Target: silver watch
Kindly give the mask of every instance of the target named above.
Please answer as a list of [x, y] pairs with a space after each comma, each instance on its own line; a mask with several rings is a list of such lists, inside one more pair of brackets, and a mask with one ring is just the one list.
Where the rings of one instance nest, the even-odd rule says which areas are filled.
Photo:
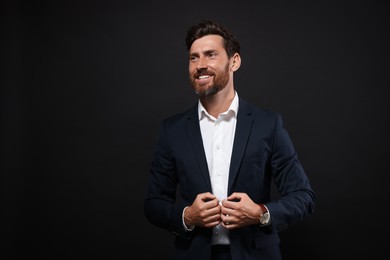
[[264, 225], [268, 224], [270, 220], [270, 216], [269, 212], [265, 212], [267, 213], [262, 214], [259, 219], [260, 225]]

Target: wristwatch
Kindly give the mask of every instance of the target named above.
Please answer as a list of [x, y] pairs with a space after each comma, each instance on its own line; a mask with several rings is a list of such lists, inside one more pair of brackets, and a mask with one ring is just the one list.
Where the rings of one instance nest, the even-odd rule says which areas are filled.
[[260, 225], [266, 225], [268, 224], [270, 220], [270, 216], [269, 212], [266, 212], [262, 214], [259, 219]]
[[260, 226], [267, 225], [269, 223], [270, 219], [270, 215], [267, 209], [264, 205], [265, 204], [259, 204], [259, 205], [261, 208], [262, 212], [263, 212], [265, 213], [261, 214], [259, 220]]

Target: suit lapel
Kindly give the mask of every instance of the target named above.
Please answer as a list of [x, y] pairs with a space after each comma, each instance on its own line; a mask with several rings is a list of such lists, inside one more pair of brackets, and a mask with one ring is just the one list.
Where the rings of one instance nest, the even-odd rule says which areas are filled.
[[201, 173], [204, 180], [207, 188], [210, 192], [212, 191], [210, 179], [207, 162], [202, 139], [199, 122], [198, 107], [197, 103], [187, 114], [187, 122], [186, 124], [188, 136], [192, 146], [194, 154], [197, 160]]
[[230, 166], [229, 178], [228, 187], [228, 194], [230, 194], [232, 186], [235, 180], [239, 170], [248, 141], [249, 137], [252, 127], [253, 123], [253, 119], [252, 112], [248, 103], [247, 103], [240, 98], [237, 120], [235, 135], [232, 154]]

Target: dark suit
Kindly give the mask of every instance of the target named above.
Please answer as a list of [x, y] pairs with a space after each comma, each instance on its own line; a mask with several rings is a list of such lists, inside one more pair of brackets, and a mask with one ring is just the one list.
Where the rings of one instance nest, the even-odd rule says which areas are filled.
[[[232, 259], [240, 260], [249, 259], [280, 259], [279, 240], [278, 232], [311, 213], [314, 206], [314, 194], [287, 132], [283, 127], [280, 115], [270, 111], [257, 108], [240, 98], [230, 169], [228, 185], [228, 196], [235, 192], [245, 192], [256, 203], [265, 203], [271, 215], [271, 225], [266, 227], [252, 225], [230, 231], [230, 240]], [[211, 245], [211, 229], [197, 227], [192, 231], [188, 232], [183, 228], [182, 213], [184, 207], [192, 204], [197, 194], [205, 192], [212, 192], [208, 169], [199, 124], [198, 103], [189, 110], [182, 114], [176, 115], [164, 120], [155, 149], [154, 157], [151, 167], [151, 176], [144, 204], [145, 216], [150, 222], [175, 234], [175, 259], [210, 259]], [[270, 201], [270, 192], [272, 178], [281, 196], [278, 200]]]

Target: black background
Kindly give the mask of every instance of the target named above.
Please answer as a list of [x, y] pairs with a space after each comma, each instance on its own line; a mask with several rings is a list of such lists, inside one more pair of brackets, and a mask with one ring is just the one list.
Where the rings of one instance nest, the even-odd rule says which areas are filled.
[[187, 79], [187, 60], [184, 38], [187, 27], [205, 18], [213, 19], [227, 26], [240, 39], [242, 48], [242, 66], [235, 76], [235, 86], [240, 96], [257, 105], [281, 113], [317, 196], [316, 211], [312, 216], [280, 233], [285, 259], [381, 259], [388, 253], [389, 169], [389, 25], [386, 19], [390, 10], [384, 1], [219, 1], [98, 1], [2, 1], [1, 6], [1, 64], [1, 211], [2, 259], [24, 259], [32, 257], [39, 259], [170, 259], [173, 254], [173, 236], [149, 224], [143, 216], [143, 201], [153, 146], [159, 125], [163, 118], [186, 109], [197, 101]]

